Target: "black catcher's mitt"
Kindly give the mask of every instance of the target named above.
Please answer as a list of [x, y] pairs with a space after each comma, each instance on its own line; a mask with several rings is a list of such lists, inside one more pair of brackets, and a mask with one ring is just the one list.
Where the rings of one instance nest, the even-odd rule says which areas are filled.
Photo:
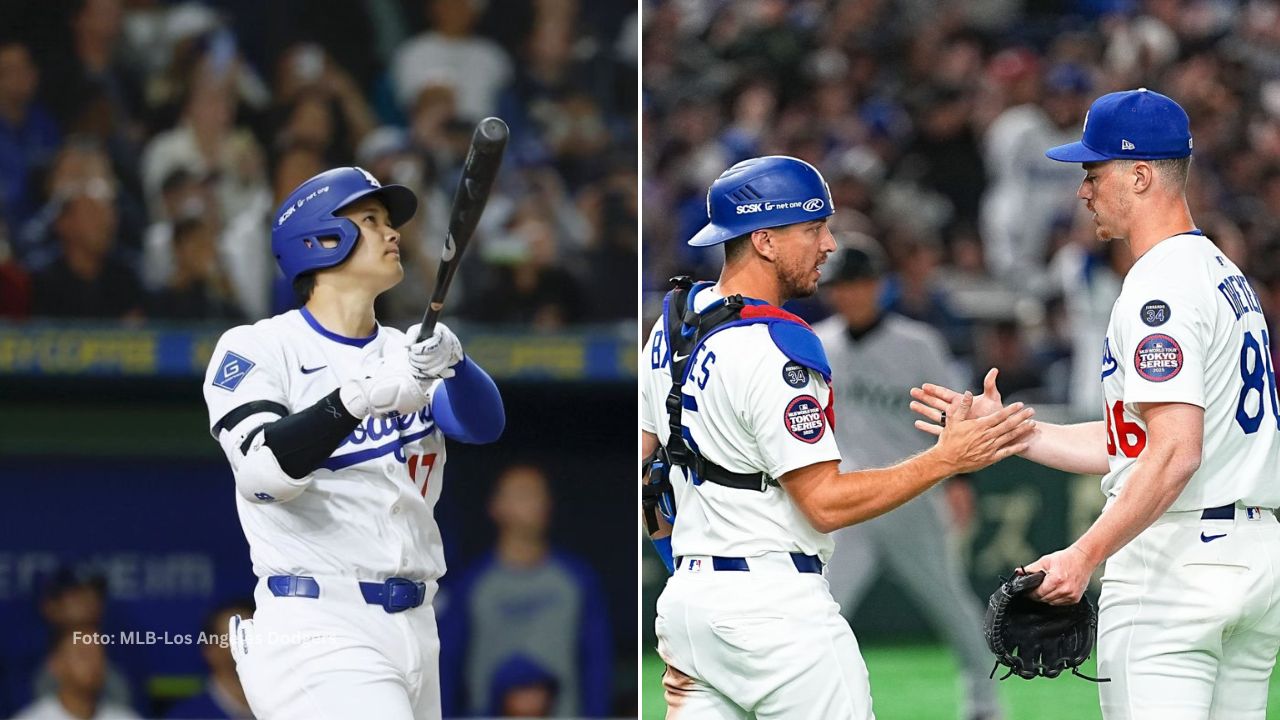
[[1073, 605], [1064, 606], [1052, 605], [1031, 599], [1028, 594], [1043, 582], [1046, 573], [1041, 571], [1030, 574], [1017, 574], [1002, 583], [990, 598], [984, 621], [984, 632], [988, 646], [997, 658], [992, 674], [1002, 664], [1010, 669], [1001, 680], [1015, 674], [1028, 680], [1040, 676], [1055, 678], [1065, 670], [1090, 680], [1103, 681], [1083, 675], [1077, 669], [1091, 654], [1096, 638], [1097, 612], [1086, 596]]

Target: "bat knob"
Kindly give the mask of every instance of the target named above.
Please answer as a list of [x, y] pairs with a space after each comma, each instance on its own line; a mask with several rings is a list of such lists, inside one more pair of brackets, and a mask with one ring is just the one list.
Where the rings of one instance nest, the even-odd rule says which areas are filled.
[[498, 117], [488, 117], [481, 121], [477, 127], [476, 134], [478, 139], [482, 139], [490, 143], [505, 143], [509, 135], [509, 129], [506, 123]]

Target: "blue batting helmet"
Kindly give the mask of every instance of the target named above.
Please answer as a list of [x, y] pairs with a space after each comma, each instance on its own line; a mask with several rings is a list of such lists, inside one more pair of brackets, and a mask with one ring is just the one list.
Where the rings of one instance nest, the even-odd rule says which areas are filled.
[[707, 197], [709, 223], [688, 241], [689, 245], [698, 247], [713, 246], [757, 230], [819, 219], [833, 215], [834, 209], [829, 188], [817, 169], [802, 160], [785, 156], [766, 156], [739, 162], [724, 172], [710, 187]]
[[[360, 235], [358, 225], [336, 214], [343, 208], [365, 197], [376, 197], [386, 206], [392, 226], [399, 227], [410, 220], [416, 212], [417, 198], [409, 188], [401, 185], [381, 185], [370, 173], [359, 167], [344, 167], [323, 172], [302, 183], [280, 206], [273, 217], [272, 236], [272, 249], [287, 280], [291, 283], [302, 273], [335, 266], [343, 262], [353, 250]], [[319, 242], [319, 238], [337, 238], [336, 247], [326, 248]]]

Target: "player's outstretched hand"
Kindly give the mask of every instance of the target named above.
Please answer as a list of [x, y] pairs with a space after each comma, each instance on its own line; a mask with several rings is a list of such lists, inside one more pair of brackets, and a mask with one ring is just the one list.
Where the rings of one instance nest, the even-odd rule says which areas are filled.
[[409, 362], [417, 379], [421, 382], [428, 383], [437, 379], [454, 377], [455, 372], [452, 367], [462, 360], [463, 352], [460, 340], [444, 323], [436, 323], [432, 336], [420, 341], [416, 339], [421, 328], [420, 323], [410, 327], [406, 334], [411, 343], [408, 350]]
[[973, 417], [974, 396], [970, 392], [966, 392], [947, 407], [947, 423], [941, 430], [935, 448], [952, 468], [952, 474], [971, 472], [988, 466], [1000, 460], [1025, 451], [1034, 427], [1034, 409], [1017, 402], [984, 417]]
[[[936, 436], [942, 433], [941, 415], [961, 397], [961, 393], [941, 385], [926, 383], [921, 387], [913, 387], [910, 392], [913, 400], [910, 404], [910, 408], [928, 420], [915, 420], [915, 428]], [[984, 392], [973, 399], [971, 417], [978, 418], [985, 417], [1000, 410], [1003, 406], [1001, 396], [996, 384], [998, 369], [992, 367], [984, 378]]]
[[428, 403], [428, 397], [404, 354], [378, 359], [366, 372], [365, 377], [346, 381], [340, 388], [340, 396], [348, 411], [357, 418], [372, 416], [382, 418], [396, 414], [405, 415], [420, 411]]

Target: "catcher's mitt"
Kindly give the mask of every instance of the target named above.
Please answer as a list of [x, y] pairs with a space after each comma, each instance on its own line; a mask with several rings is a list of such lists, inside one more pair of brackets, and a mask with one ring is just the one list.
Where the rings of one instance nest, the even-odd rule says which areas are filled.
[[1088, 659], [1095, 643], [1098, 613], [1086, 596], [1073, 605], [1057, 606], [1033, 600], [1027, 595], [1044, 581], [1045, 573], [1041, 571], [1029, 574], [1017, 574], [1007, 580], [991, 595], [984, 619], [984, 632], [988, 646], [997, 658], [991, 677], [1001, 664], [1010, 669], [1000, 680], [1015, 674], [1027, 679], [1043, 676], [1053, 678], [1069, 669], [1073, 674], [1097, 682], [1105, 682], [1110, 680], [1092, 678], [1080, 673], [1077, 668]]

